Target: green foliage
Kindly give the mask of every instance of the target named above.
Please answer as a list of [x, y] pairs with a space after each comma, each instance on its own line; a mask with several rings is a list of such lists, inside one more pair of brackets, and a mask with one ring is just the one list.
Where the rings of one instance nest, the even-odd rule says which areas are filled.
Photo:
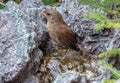
[[0, 9], [3, 9], [5, 6], [5, 4], [1, 2], [0, 3]]
[[[78, 0], [84, 4], [86, 4], [93, 7], [94, 9], [95, 10], [91, 13], [87, 13], [86, 16], [88, 18], [95, 20], [97, 23], [94, 28], [97, 31], [99, 31], [105, 28], [115, 28], [120, 29], [120, 18], [119, 20], [120, 16], [120, 0]], [[108, 69], [113, 75], [114, 76], [113, 79], [108, 79], [103, 81], [103, 83], [115, 83], [115, 80], [119, 78], [120, 78], [120, 71], [119, 71], [111, 65], [104, 61], [100, 61], [99, 64]], [[116, 55], [120, 55], [120, 48], [116, 48], [116, 49], [109, 50], [105, 52], [99, 54], [99, 57], [102, 58], [106, 56], [107, 56], [111, 57]]]
[[[42, 0], [42, 1], [45, 5], [56, 6], [60, 6], [61, 4], [60, 5], [59, 0]], [[1, 3], [7, 3], [9, 1], [14, 1], [19, 4], [22, 0], [3, 0], [3, 2]], [[3, 4], [0, 4], [0, 9], [3, 9], [5, 6]]]
[[[3, 2], [2, 2], [1, 1], [0, 8], [1, 9], [3, 9], [5, 6], [4, 4], [7, 2], [10, 1], [14, 1], [19, 4], [21, 1], [22, 0], [3, 0]], [[1, 3], [3, 3], [5, 3], [3, 4]]]
[[12, 0], [16, 2], [16, 3], [20, 3], [22, 1], [20, 0]]
[[116, 80], [114, 79], [106, 79], [105, 81], [104, 79], [102, 83], [115, 83]]
[[[89, 5], [95, 8], [98, 8], [108, 13], [115, 14], [119, 14], [119, 11], [117, 10], [120, 10], [119, 4], [120, 6], [120, 0], [79, 0], [79, 1]], [[119, 7], [116, 7], [117, 6]]]
[[99, 54], [99, 58], [102, 58], [106, 56], [110, 56], [111, 57], [119, 54], [120, 56], [120, 48], [116, 48], [116, 49], [109, 50], [105, 52], [103, 52]]
[[119, 71], [111, 65], [109, 64], [105, 61], [100, 61], [97, 63], [104, 67], [108, 69], [114, 76], [114, 78], [120, 78], [120, 71]]
[[55, 6], [59, 6], [60, 5], [59, 0], [42, 0], [43, 4], [46, 5]]
[[94, 29], [97, 31], [99, 31], [105, 28], [116, 28], [120, 29], [120, 19], [110, 19], [106, 16], [98, 12], [95, 12], [91, 13], [87, 13], [86, 16], [88, 18], [90, 18], [95, 20], [99, 23], [96, 24]]
[[45, 5], [49, 5], [55, 3], [57, 1], [53, 0], [42, 0], [42, 1]]
[[0, 4], [0, 9], [2, 9], [6, 6]]
[[95, 25], [95, 30], [97, 31], [101, 30], [105, 28], [116, 28], [120, 29], [120, 18], [119, 20], [120, 14], [120, 0], [80, 0], [80, 2], [82, 2], [91, 6], [95, 8], [95, 9], [96, 10], [91, 13], [86, 14], [86, 17], [93, 19], [98, 23]]
[[3, 3], [5, 3], [9, 1], [15, 1], [16, 3], [20, 3], [22, 1], [20, 0], [3, 0]]

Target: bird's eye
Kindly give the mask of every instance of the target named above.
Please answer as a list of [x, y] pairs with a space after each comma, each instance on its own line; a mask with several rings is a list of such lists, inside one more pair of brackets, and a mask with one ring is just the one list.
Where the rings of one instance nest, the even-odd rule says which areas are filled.
[[52, 14], [48, 13], [46, 14], [49, 16]]

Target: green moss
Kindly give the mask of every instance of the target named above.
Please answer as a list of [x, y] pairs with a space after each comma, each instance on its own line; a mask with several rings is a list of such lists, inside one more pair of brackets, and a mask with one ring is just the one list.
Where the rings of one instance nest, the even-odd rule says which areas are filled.
[[[4, 3], [4, 4], [8, 2], [9, 1], [14, 1], [19, 4], [21, 1], [22, 0], [3, 0], [3, 2], [1, 3]], [[0, 9], [3, 9], [5, 6], [2, 4], [1, 4], [0, 5]]]
[[22, 1], [20, 0], [3, 0], [3, 3], [5, 3], [9, 1], [15, 1], [16, 3], [20, 3]]
[[59, 0], [42, 0], [43, 4], [46, 5], [55, 6], [59, 6], [60, 5]]
[[56, 0], [42, 0], [43, 4], [48, 5], [52, 4], [56, 2]]
[[12, 0], [19, 4], [21, 1], [22, 0]]
[[6, 6], [0, 4], [0, 9], [2, 9]]

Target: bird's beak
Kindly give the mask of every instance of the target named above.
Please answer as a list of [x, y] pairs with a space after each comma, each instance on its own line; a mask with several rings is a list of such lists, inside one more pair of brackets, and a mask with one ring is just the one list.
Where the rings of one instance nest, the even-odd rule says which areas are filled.
[[46, 12], [44, 11], [39, 11], [37, 12], [45, 16], [46, 14]]
[[46, 16], [46, 11], [42, 11], [41, 14], [45, 16]]

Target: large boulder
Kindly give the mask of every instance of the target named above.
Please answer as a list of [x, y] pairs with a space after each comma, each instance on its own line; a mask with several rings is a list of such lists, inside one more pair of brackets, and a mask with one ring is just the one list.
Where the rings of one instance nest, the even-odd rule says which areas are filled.
[[[50, 48], [53, 42], [49, 42], [50, 38], [46, 28], [46, 24], [44, 19], [42, 15], [38, 12], [42, 11], [46, 9], [55, 9], [61, 13], [63, 17], [63, 18], [68, 25], [78, 36], [79, 43], [84, 46], [86, 50], [88, 50], [91, 55], [95, 56], [102, 52], [112, 48], [119, 47], [119, 31], [109, 30], [111, 29], [105, 29], [101, 32], [95, 32], [93, 28], [96, 23], [92, 20], [83, 17], [87, 12], [91, 12], [92, 10], [93, 9], [88, 6], [84, 6], [84, 5], [77, 2], [79, 0], [61, 0], [62, 3], [61, 6], [57, 7], [44, 6], [42, 2], [42, 0], [24, 0], [19, 4], [14, 3], [16, 2], [10, 1], [9, 1], [4, 9], [0, 10], [0, 62], [0, 83], [38, 83], [38, 79], [36, 76], [36, 74], [38, 70], [40, 64], [44, 66], [40, 70], [42, 69], [40, 76], [46, 77], [46, 79], [39, 77], [39, 81], [40, 79], [42, 83], [49, 82], [49, 78], [50, 79], [54, 80], [55, 83], [60, 83], [59, 79], [63, 79], [61, 80], [64, 81], [63, 77], [67, 77], [65, 78], [71, 83], [73, 83], [77, 81], [82, 81], [79, 79], [86, 79], [86, 76], [82, 75], [76, 71], [72, 72], [67, 72], [68, 70], [64, 73], [60, 74], [58, 73], [57, 75], [54, 71], [54, 68], [59, 68], [55, 70], [57, 71], [55, 72], [59, 72], [61, 67], [56, 67], [60, 65], [55, 65], [54, 61], [59, 63], [59, 59], [57, 62], [56, 58], [53, 62], [51, 59], [48, 63], [47, 60], [44, 60], [45, 64], [44, 63], [40, 63], [40, 60], [42, 56], [43, 55], [41, 50], [45, 49], [45, 47]], [[101, 69], [101, 74], [100, 81], [106, 78], [109, 78], [109, 75], [108, 71]], [[53, 72], [51, 73], [49, 71], [49, 75], [47, 77], [46, 75], [47, 69], [45, 72], [45, 70], [46, 66], [47, 68], [49, 70]], [[67, 69], [66, 66], [62, 64], [63, 68], [65, 66], [65, 69]], [[75, 64], [73, 63], [75, 65], [77, 64], [76, 60], [75, 59]], [[53, 75], [54, 78], [52, 78], [51, 74]], [[71, 61], [74, 57], [70, 59]], [[108, 76], [105, 76], [105, 74], [108, 75]], [[70, 76], [70, 81], [69, 78], [69, 74]], [[74, 77], [71, 76], [74, 75]]]
[[[31, 19], [28, 14], [25, 13], [23, 9], [22, 11], [22, 5], [19, 5], [14, 2], [10, 1], [6, 4], [6, 5], [5, 9], [1, 10], [0, 11], [0, 47], [0, 83], [2, 82], [9, 83], [22, 83], [28, 75], [28, 73], [32, 72], [34, 73], [38, 70], [40, 62], [39, 62], [42, 56], [42, 53], [38, 48], [36, 41], [35, 41], [37, 34], [34, 30], [35, 30], [35, 24], [31, 22]], [[33, 83], [35, 83], [34, 81]], [[33, 69], [35, 70], [32, 70]]]

